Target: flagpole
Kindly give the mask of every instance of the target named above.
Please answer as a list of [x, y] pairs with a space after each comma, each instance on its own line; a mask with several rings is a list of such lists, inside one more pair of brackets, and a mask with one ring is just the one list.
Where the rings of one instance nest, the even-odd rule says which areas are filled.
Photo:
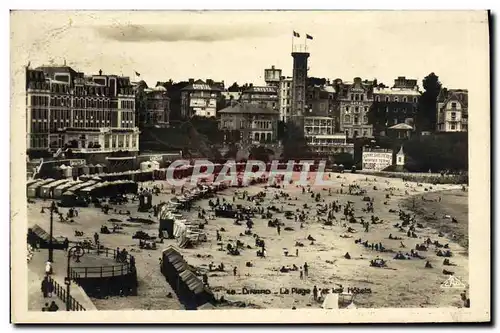
[[292, 37], [292, 54], [294, 51], [294, 43], [295, 33], [293, 30]]
[[304, 52], [307, 52], [307, 34], [305, 34], [305, 48]]

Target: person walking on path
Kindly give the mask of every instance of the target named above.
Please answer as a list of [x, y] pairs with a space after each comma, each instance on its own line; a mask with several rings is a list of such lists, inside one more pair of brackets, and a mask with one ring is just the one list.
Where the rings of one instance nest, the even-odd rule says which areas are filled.
[[48, 291], [49, 287], [48, 285], [49, 283], [47, 276], [45, 276], [41, 283], [41, 290], [44, 298], [47, 298], [49, 293]]
[[313, 296], [315, 301], [317, 301], [318, 297], [318, 290], [316, 286], [314, 286], [313, 291]]
[[53, 273], [52, 264], [50, 261], [47, 261], [45, 267], [45, 272], [47, 276], [52, 274]]
[[308, 276], [308, 267], [307, 262], [306, 262], [303, 267], [304, 267], [304, 277], [307, 278]]

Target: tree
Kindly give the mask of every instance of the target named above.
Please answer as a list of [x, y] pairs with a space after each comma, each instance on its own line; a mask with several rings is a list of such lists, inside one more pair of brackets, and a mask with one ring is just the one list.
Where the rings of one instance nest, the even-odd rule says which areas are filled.
[[443, 170], [462, 171], [468, 170], [468, 140], [467, 133], [444, 133], [442, 134], [436, 134], [417, 137], [413, 137], [404, 144], [404, 151], [407, 156], [407, 161], [406, 166], [409, 171], [424, 172], [430, 170], [434, 172], [439, 172]]
[[419, 106], [417, 115], [416, 120], [416, 124], [419, 131], [434, 131], [436, 127], [437, 107], [437, 98], [441, 90], [442, 85], [439, 81], [439, 77], [433, 72], [424, 78], [422, 82], [424, 90], [425, 90], [421, 97], [419, 101]]
[[325, 78], [307, 77], [307, 86], [321, 86], [325, 85], [327, 81]]
[[217, 99], [216, 104], [216, 111], [218, 111], [225, 108], [227, 103], [226, 104], [226, 99], [224, 95], [220, 94]]
[[268, 149], [267, 149], [263, 146], [255, 146], [250, 149], [249, 153], [249, 159], [262, 161], [267, 163], [269, 160], [269, 158], [272, 153], [273, 152]]
[[229, 91], [227, 92], [239, 92], [240, 90], [240, 88], [238, 84], [236, 83], [238, 82], [234, 82], [227, 90]]
[[190, 84], [186, 81], [176, 82], [170, 80], [161, 84], [167, 89], [168, 95], [170, 99], [170, 120], [177, 121], [181, 120], [181, 89], [182, 89]]
[[238, 147], [233, 143], [232, 142], [229, 146], [229, 147], [228, 151], [224, 154], [224, 158], [231, 159], [236, 159], [238, 151]]

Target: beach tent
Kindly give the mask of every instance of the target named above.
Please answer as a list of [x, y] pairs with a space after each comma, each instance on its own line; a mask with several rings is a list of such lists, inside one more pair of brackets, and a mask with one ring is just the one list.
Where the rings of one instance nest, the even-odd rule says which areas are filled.
[[326, 294], [325, 298], [321, 306], [324, 309], [339, 309], [339, 294], [337, 293], [329, 293], [331, 294]]
[[97, 164], [93, 167], [95, 168], [95, 173], [102, 174], [104, 170], [104, 166], [100, 165], [101, 164]]
[[[44, 181], [43, 179], [35, 179], [37, 180], [29, 181], [27, 184], [26, 188], [28, 195], [28, 197], [30, 197], [29, 190], [29, 188], [33, 188], [37, 186], [37, 184], [38, 184]], [[36, 191], [35, 192], [36, 194]]]
[[27, 190], [27, 196], [31, 198], [33, 198], [39, 196], [40, 196], [40, 188], [44, 185], [49, 183], [54, 182], [54, 179], [50, 178], [49, 179], [45, 179], [39, 182], [37, 182], [29, 186]]
[[54, 190], [53, 197], [56, 198], [60, 198], [64, 192], [66, 190], [78, 184], [83, 182], [79, 180], [75, 181], [69, 179], [69, 182], [62, 184], [58, 185]]
[[68, 179], [60, 179], [41, 186], [40, 191], [40, 197], [43, 198], [47, 198], [54, 197], [54, 189], [59, 186], [63, 184], [66, 184], [71, 181]]
[[[29, 240], [33, 242], [37, 242], [41, 248], [48, 248], [50, 241], [50, 234], [47, 232], [36, 223], [34, 226], [28, 229], [28, 234], [27, 236]], [[53, 237], [52, 236], [53, 249], [62, 249], [64, 245], [62, 239]]]
[[61, 199], [61, 203], [59, 204], [63, 207], [71, 207], [76, 206], [77, 202], [77, 198], [75, 193], [71, 191], [66, 191], [62, 194]]
[[88, 175], [90, 173], [89, 170], [89, 166], [85, 165], [81, 165], [78, 169], [78, 173], [79, 177], [81, 175]]
[[27, 181], [26, 186], [27, 187], [28, 187], [33, 184], [41, 180], [35, 179], [31, 179]]
[[195, 309], [204, 304], [209, 303], [215, 303], [215, 298], [211, 290], [207, 288], [199, 278], [191, 270], [187, 269], [179, 274], [180, 279], [182, 282], [182, 286], [183, 294], [187, 296], [187, 308], [191, 309]]
[[73, 168], [69, 166], [61, 165], [62, 176], [65, 178], [72, 178], [73, 176]]

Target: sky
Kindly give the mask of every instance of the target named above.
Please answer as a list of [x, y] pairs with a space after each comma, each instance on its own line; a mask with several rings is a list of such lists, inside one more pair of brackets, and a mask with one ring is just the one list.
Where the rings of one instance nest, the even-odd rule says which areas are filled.
[[96, 74], [101, 68], [104, 74], [122, 74], [136, 81], [135, 72], [151, 86], [158, 81], [197, 79], [224, 80], [226, 87], [234, 82], [264, 85], [264, 69], [273, 66], [282, 69], [285, 76], [292, 76], [292, 30], [301, 34], [301, 38], [294, 38], [295, 44], [303, 43], [306, 32], [315, 39], [308, 41], [309, 61], [309, 76], [350, 81], [355, 77], [375, 79], [390, 86], [398, 75], [416, 79], [421, 87], [423, 78], [431, 72], [436, 73], [445, 87], [468, 89], [475, 62], [485, 58], [484, 41], [488, 32], [486, 12], [463, 12], [340, 11], [335, 12], [327, 11], [304, 12], [296, 11], [211, 12], [197, 11], [184, 12], [160, 11], [56, 11], [14, 11], [11, 15], [11, 51], [18, 61], [12, 70], [21, 72], [28, 63], [33, 67], [50, 64], [66, 64], [87, 74]]

